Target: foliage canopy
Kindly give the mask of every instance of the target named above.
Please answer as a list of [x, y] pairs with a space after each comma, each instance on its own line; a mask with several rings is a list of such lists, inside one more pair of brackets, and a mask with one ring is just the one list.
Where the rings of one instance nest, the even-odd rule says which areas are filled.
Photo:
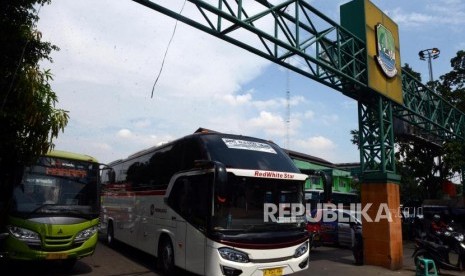
[[39, 65], [40, 61], [45, 60], [52, 62], [50, 53], [55, 50], [59, 50], [57, 46], [42, 41], [41, 33], [37, 30], [38, 12], [43, 5], [49, 4], [51, 0], [17, 0], [13, 1], [0, 1], [0, 142], [0, 186], [2, 196], [0, 202], [6, 202], [13, 186], [21, 180], [23, 166], [34, 161], [37, 156], [46, 152], [53, 147], [52, 141], [66, 127], [69, 117], [67, 111], [54, 107], [58, 100], [57, 96], [51, 87], [52, 73], [48, 70], [42, 70]]

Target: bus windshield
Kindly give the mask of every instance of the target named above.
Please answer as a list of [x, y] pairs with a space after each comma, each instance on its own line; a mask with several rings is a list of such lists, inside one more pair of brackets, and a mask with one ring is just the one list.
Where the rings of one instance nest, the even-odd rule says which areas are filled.
[[[301, 216], [290, 213], [290, 206], [295, 203], [299, 204], [302, 203], [303, 194], [301, 181], [294, 181], [274, 179], [268, 179], [241, 177], [230, 175], [228, 182], [231, 186], [229, 199], [228, 202], [223, 203], [216, 201], [212, 225], [213, 231], [234, 231], [257, 232], [287, 229], [302, 226], [303, 218], [303, 211]], [[273, 213], [273, 211], [265, 209], [266, 204], [275, 205], [277, 210], [280, 204], [284, 204], [289, 212], [283, 216], [280, 216], [279, 212]], [[265, 212], [272, 213], [273, 219], [266, 216]]]
[[48, 157], [40, 157], [36, 165], [26, 167], [21, 184], [14, 189], [12, 212], [19, 216], [30, 217], [38, 217], [51, 214], [65, 216], [98, 217], [99, 212], [98, 191], [98, 182], [99, 167], [97, 163], [77, 160], [72, 160], [46, 156]]

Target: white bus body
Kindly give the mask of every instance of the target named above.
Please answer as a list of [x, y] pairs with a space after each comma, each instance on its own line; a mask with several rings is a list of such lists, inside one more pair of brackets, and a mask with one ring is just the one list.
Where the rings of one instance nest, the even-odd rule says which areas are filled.
[[[306, 175], [300, 174], [291, 161], [275, 144], [254, 138], [216, 133], [197, 133], [157, 148], [153, 148], [133, 155], [124, 160], [115, 161], [109, 165], [112, 169], [104, 178], [104, 190], [102, 194], [101, 229], [106, 233], [108, 242], [118, 240], [157, 257], [160, 266], [166, 274], [172, 274], [175, 266], [200, 275], [286, 275], [307, 269], [309, 256], [308, 237], [304, 222], [264, 222], [263, 203], [303, 203], [303, 191]], [[286, 168], [280, 171], [272, 170], [277, 167]], [[197, 154], [194, 149], [199, 149]]]

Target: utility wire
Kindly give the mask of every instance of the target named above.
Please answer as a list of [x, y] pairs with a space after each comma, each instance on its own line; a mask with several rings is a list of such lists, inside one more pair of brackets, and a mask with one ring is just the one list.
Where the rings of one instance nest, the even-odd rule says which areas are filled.
[[[158, 81], [161, 75], [162, 71], [164, 67], [165, 60], [170, 46], [175, 34], [178, 22], [178, 20], [176, 20], [175, 24], [171, 37], [169, 41], [166, 49], [164, 55], [160, 69], [152, 88], [151, 94], [151, 98], [153, 98], [154, 91]], [[181, 14], [185, 6], [187, 0], [185, 0], [179, 13], [180, 14]]]

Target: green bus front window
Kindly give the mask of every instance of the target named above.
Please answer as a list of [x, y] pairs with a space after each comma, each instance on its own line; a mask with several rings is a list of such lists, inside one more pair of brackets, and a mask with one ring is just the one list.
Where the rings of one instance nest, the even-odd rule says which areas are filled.
[[43, 158], [38, 165], [26, 168], [21, 184], [14, 189], [12, 212], [17, 215], [25, 217], [30, 216], [39, 216], [52, 213], [67, 216], [89, 216], [98, 215], [98, 201], [96, 200], [98, 193], [97, 185], [98, 173], [98, 166], [74, 161], [62, 161], [61, 165], [66, 163], [68, 167], [59, 167], [49, 165], [56, 163], [56, 158], [53, 158], [55, 163], [51, 162], [51, 158]]

